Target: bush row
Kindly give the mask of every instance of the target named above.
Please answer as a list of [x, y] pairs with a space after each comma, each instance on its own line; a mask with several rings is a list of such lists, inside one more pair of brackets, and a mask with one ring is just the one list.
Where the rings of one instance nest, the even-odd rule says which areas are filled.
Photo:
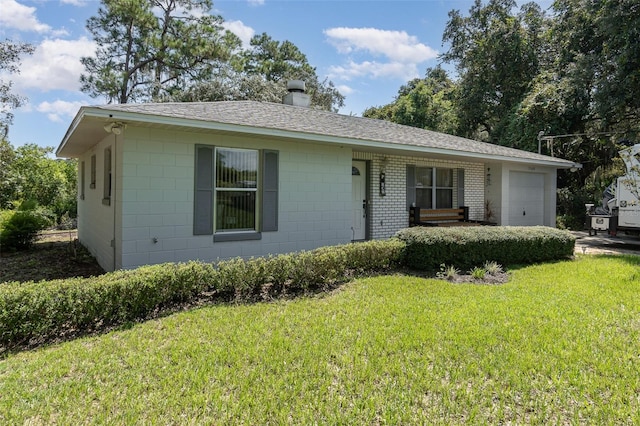
[[388, 270], [400, 262], [404, 248], [402, 241], [395, 239], [322, 248], [300, 253], [245, 260], [237, 259], [211, 264], [196, 262], [147, 266], [134, 270], [113, 272], [98, 277], [23, 283], [7, 283], [0, 285], [0, 347], [8, 348], [38, 343], [75, 334], [82, 334], [103, 328], [149, 317], [164, 309], [205, 298], [211, 301], [222, 300], [249, 301], [276, 298], [297, 293], [331, 288], [355, 276]]
[[414, 227], [401, 230], [395, 236], [406, 243], [405, 265], [411, 268], [434, 272], [443, 264], [452, 265], [464, 270], [492, 261], [505, 265], [528, 264], [561, 259], [573, 256], [575, 237], [569, 232], [547, 227], [486, 227]]

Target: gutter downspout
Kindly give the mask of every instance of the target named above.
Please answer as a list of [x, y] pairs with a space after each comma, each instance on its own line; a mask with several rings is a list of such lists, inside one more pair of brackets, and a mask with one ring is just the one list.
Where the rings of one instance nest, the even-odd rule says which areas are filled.
[[111, 198], [112, 196], [113, 218], [113, 271], [115, 271], [117, 263], [116, 256], [116, 220], [117, 216], [116, 211], [117, 202], [116, 204], [117, 170], [117, 151], [118, 135], [114, 133], [114, 147], [112, 161], [112, 191]]

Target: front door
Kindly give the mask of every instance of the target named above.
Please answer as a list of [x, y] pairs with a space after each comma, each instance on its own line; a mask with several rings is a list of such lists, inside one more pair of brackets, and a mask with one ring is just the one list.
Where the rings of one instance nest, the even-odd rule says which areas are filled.
[[366, 161], [352, 161], [352, 168], [352, 240], [364, 240], [366, 236], [367, 203], [366, 196]]

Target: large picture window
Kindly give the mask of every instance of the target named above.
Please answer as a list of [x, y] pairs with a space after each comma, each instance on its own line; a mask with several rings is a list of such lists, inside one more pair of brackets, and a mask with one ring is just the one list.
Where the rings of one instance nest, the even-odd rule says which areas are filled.
[[409, 166], [407, 173], [407, 200], [409, 204], [415, 203], [416, 206], [427, 209], [444, 208], [452, 208], [454, 199], [454, 169], [447, 168], [419, 167]]

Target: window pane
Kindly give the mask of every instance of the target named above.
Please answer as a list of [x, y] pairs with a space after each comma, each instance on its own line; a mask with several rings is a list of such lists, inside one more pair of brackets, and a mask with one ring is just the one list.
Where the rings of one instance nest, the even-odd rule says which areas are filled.
[[436, 208], [452, 208], [453, 196], [452, 198], [453, 193], [453, 189], [436, 189]]
[[256, 195], [256, 191], [216, 191], [216, 230], [220, 231], [229, 230], [255, 230], [255, 215]]
[[257, 188], [257, 172], [258, 152], [254, 150], [247, 150], [223, 148], [216, 150], [216, 188]]
[[432, 187], [432, 168], [426, 168], [420, 167], [416, 169], [416, 187]]
[[453, 187], [453, 169], [436, 169], [436, 187]]
[[424, 189], [416, 188], [416, 206], [422, 208], [432, 208], [432, 188], [422, 188]]

